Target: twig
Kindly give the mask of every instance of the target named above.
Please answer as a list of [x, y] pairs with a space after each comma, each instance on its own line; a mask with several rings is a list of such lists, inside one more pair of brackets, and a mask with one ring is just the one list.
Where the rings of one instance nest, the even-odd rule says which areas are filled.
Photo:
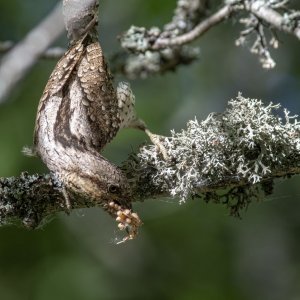
[[158, 49], [175, 46], [178, 46], [189, 43], [193, 41], [202, 35], [206, 32], [211, 28], [216, 25], [228, 18], [229, 18], [234, 8], [230, 5], [226, 5], [218, 11], [200, 23], [190, 31], [182, 35], [172, 38], [158, 38], [152, 47], [154, 49]]
[[244, 8], [269, 24], [270, 25], [279, 30], [284, 32], [289, 33], [300, 39], [300, 26], [292, 26], [293, 21], [289, 14], [286, 14], [283, 16], [274, 10], [270, 8], [266, 5], [265, 1], [259, 0], [258, 1], [250, 2], [247, 1]]

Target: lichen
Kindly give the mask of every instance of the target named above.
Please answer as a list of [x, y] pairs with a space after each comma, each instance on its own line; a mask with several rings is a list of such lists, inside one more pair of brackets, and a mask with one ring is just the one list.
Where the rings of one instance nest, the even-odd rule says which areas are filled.
[[161, 154], [155, 146], [143, 146], [137, 155], [132, 155], [124, 166], [128, 176], [132, 178], [133, 188], [141, 200], [146, 198], [151, 194], [165, 194], [177, 199], [182, 203], [192, 197], [200, 197], [207, 201], [222, 202], [228, 205], [232, 214], [238, 215], [239, 209], [246, 206], [254, 199], [261, 199], [263, 194], [269, 194], [272, 190], [272, 178], [292, 173], [291, 169], [300, 167], [300, 122], [285, 109], [283, 111], [284, 118], [274, 114], [279, 109], [281, 105], [271, 103], [266, 106], [260, 100], [245, 98], [240, 93], [236, 99], [230, 100], [228, 109], [223, 113], [211, 113], [205, 121], [199, 122], [196, 118], [187, 123], [187, 128], [178, 133], [171, 131], [171, 137], [165, 137], [162, 141], [168, 155], [168, 161], [164, 160]]

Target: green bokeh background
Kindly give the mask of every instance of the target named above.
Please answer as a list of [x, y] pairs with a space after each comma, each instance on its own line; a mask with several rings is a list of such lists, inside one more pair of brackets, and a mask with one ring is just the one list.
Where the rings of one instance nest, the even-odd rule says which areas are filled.
[[[192, 200], [180, 206], [176, 200], [166, 199], [149, 200], [134, 206], [144, 223], [136, 240], [120, 245], [115, 245], [116, 226], [112, 219], [100, 209], [93, 208], [74, 212], [70, 216], [60, 215], [41, 230], [29, 231], [14, 227], [0, 227], [0, 300], [101, 299], [176, 299], [181, 300], [207, 299], [211, 300], [286, 299], [300, 299], [300, 200], [299, 177], [294, 176], [291, 180], [277, 180], [274, 195], [250, 206], [240, 221], [228, 216], [224, 207]], [[244, 96], [262, 98], [266, 103], [270, 101], [279, 102], [294, 114], [300, 113], [300, 42], [291, 36], [279, 35], [281, 43], [279, 49], [272, 52], [278, 64], [274, 70], [266, 71], [261, 68], [256, 57], [246, 49], [234, 47], [234, 38], [238, 36], [239, 25], [229, 22], [213, 29], [195, 43], [201, 47], [201, 59], [191, 66], [179, 68], [176, 72], [143, 80], [137, 80], [131, 83], [136, 96], [138, 113], [154, 132], [167, 135], [170, 129], [178, 130], [185, 127], [186, 122], [196, 116], [200, 121], [213, 111], [220, 112], [224, 110], [228, 100], [242, 91]], [[40, 60], [18, 85], [5, 104], [0, 105], [0, 176], [18, 176], [21, 171], [38, 172], [47, 172], [45, 166], [37, 159], [25, 158], [21, 153], [22, 146], [31, 144], [36, 110], [38, 101], [55, 61]], [[176, 0], [138, 0], [106, 0], [101, 3], [101, 29], [100, 36], [105, 53], [113, 53], [119, 49], [116, 36], [133, 24], [140, 26], [162, 25], [170, 19]], [[21, 40], [51, 9], [57, 1], [15, 0], [5, 1], [0, 2], [0, 40]], [[130, 151], [147, 140], [144, 134], [131, 130], [123, 130], [105, 151], [105, 156], [117, 163], [125, 159]], [[63, 36], [56, 44], [64, 47], [68, 41]]]

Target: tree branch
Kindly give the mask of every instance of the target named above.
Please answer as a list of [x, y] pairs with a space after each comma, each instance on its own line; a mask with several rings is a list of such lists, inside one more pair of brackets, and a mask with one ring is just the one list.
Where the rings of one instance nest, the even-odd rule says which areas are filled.
[[159, 49], [163, 48], [183, 45], [191, 42], [202, 35], [214, 26], [218, 24], [226, 19], [230, 17], [230, 16], [233, 11], [233, 7], [230, 5], [226, 5], [215, 13], [204, 20], [196, 26], [190, 31], [182, 35], [171, 38], [158, 38], [152, 47], [154, 49]]
[[[124, 50], [117, 53], [110, 58], [112, 73], [122, 73], [129, 78], [145, 78], [151, 75], [164, 73], [174, 69], [183, 64], [190, 64], [199, 57], [199, 49], [187, 45], [201, 36], [212, 28], [228, 18], [235, 17], [242, 13], [246, 13], [247, 17], [239, 19], [241, 23], [245, 24], [245, 28], [236, 42], [237, 45], [244, 45], [247, 41], [246, 36], [251, 35], [256, 37], [254, 44], [250, 49], [252, 53], [258, 54], [263, 68], [272, 68], [276, 65], [268, 48], [268, 41], [263, 30], [272, 28], [295, 35], [300, 40], [300, 12], [285, 8], [287, 1], [275, 0], [271, 1], [267, 0], [226, 0], [224, 6], [211, 15], [207, 17], [207, 0], [179, 0], [171, 22], [165, 25], [161, 31], [157, 26], [149, 29], [133, 26], [120, 37], [121, 45]], [[48, 25], [44, 27], [44, 22], [31, 32], [28, 37], [3, 58], [3, 63], [0, 69], [0, 103], [38, 57], [51, 58], [59, 58], [65, 49], [55, 48], [46, 49], [51, 43], [62, 31], [62, 22], [51, 19], [52, 13], [49, 17], [50, 22], [45, 21]], [[49, 38], [46, 33], [42, 40], [49, 39], [46, 44], [36, 43], [35, 30], [39, 31], [39, 27], [43, 28], [48, 26], [51, 22]], [[4, 53], [11, 49], [13, 43], [3, 41], [0, 45], [0, 52]], [[274, 34], [269, 42], [274, 48], [278, 47], [278, 42]], [[55, 35], [53, 36], [51, 30], [59, 25], [58, 30], [54, 31]], [[32, 53], [26, 60], [25, 50]], [[24, 58], [20, 61], [16, 59], [16, 55]], [[277, 10], [284, 10], [285, 14], [280, 14]], [[70, 13], [71, 19], [79, 20]], [[80, 12], [79, 0], [76, 5]]]
[[[300, 40], [300, 25], [297, 21], [300, 17], [300, 12], [286, 13], [283, 16], [269, 6], [272, 5], [265, 0], [248, 1], [250, 0], [241, 1], [237, 0], [227, 0], [228, 4], [221, 8], [215, 13], [207, 18], [197, 25], [190, 31], [182, 35], [167, 39], [161, 38], [157, 39], [152, 47], [154, 49], [158, 49], [186, 44], [191, 42], [202, 35], [211, 28], [230, 17], [233, 12], [243, 11], [244, 10], [249, 11], [268, 24], [281, 31], [295, 35]], [[281, 5], [273, 1], [277, 8], [283, 7], [284, 3]], [[245, 4], [241, 6], [237, 6], [241, 2]]]
[[61, 4], [59, 3], [47, 17], [38, 25], [21, 41], [8, 53], [2, 58], [0, 68], [0, 104], [3, 102], [19, 81], [24, 76], [37, 60], [53, 42], [55, 40], [63, 33], [64, 29], [61, 10]]
[[245, 9], [257, 16], [259, 18], [263, 20], [270, 25], [279, 30], [293, 35], [300, 40], [300, 23], [296, 21], [300, 18], [300, 14], [295, 12], [291, 13], [286, 13], [282, 16], [277, 12], [266, 5], [265, 1], [259, 0], [254, 2], [245, 1]]
[[[61, 47], [54, 47], [46, 49], [45, 52], [41, 53], [40, 58], [49, 59], [58, 59], [62, 57], [62, 56], [66, 51], [66, 49]], [[0, 41], [0, 53], [6, 53], [15, 47], [15, 43], [11, 41]]]
[[[199, 198], [207, 202], [212, 202], [226, 205], [231, 215], [239, 216], [241, 210], [254, 201], [261, 200], [264, 196], [272, 193], [273, 179], [280, 177], [285, 178], [295, 174], [300, 174], [300, 123], [284, 109], [285, 122], [274, 113], [280, 106], [271, 103], [267, 106], [255, 99], [248, 99], [239, 95], [236, 99], [230, 100], [228, 109], [223, 113], [209, 115], [206, 120], [199, 122], [195, 120], [188, 122], [187, 129], [177, 133], [171, 131], [171, 136], [162, 140], [168, 155], [168, 161], [164, 160], [159, 150], [153, 145], [143, 146], [137, 153], [133, 153], [123, 164], [122, 168], [130, 182], [133, 194], [132, 201], [143, 201], [150, 198], [163, 197], [170, 197], [184, 202], [191, 198]], [[31, 228], [38, 226], [46, 219], [54, 214], [65, 210], [65, 202], [62, 186], [58, 179], [50, 175], [33, 175], [23, 174], [18, 178], [0, 178], [0, 224], [20, 223]], [[80, 199], [77, 194], [70, 197], [73, 208], [96, 206], [96, 204], [86, 199]]]

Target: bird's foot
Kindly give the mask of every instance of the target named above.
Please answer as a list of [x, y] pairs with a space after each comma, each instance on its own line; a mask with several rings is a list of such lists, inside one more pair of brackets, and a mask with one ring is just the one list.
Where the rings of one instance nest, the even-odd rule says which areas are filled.
[[134, 239], [138, 233], [138, 229], [142, 224], [142, 223], [137, 213], [133, 212], [129, 209], [125, 209], [116, 203], [112, 201], [109, 205], [110, 212], [116, 215], [116, 220], [118, 224], [118, 227], [121, 231], [126, 230], [126, 231], [128, 235], [124, 237], [121, 241], [117, 242], [117, 244], [123, 243], [127, 241], [128, 240]]

